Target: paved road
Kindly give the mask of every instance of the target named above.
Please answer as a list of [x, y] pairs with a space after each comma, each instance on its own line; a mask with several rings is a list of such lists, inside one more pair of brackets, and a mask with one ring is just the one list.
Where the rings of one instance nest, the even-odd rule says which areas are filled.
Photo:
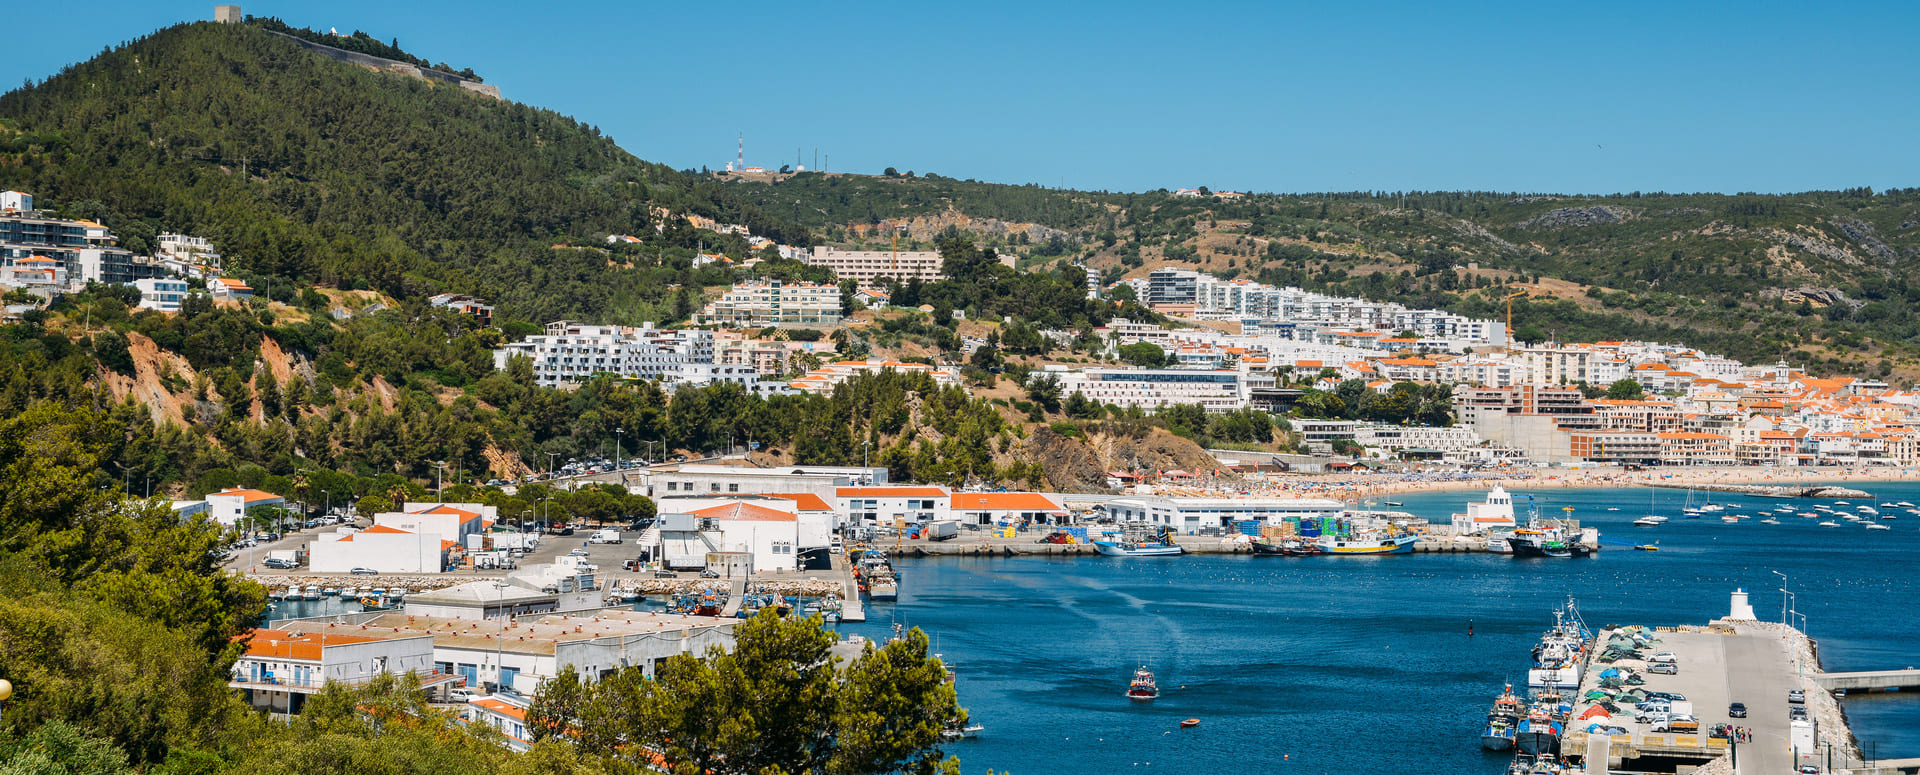
[[1749, 706], [1749, 717], [1740, 722], [1752, 730], [1752, 742], [1739, 747], [1740, 772], [1750, 774], [1792, 773], [1794, 769], [1793, 753], [1788, 742], [1788, 692], [1801, 684], [1781, 637], [1765, 633], [1722, 636], [1726, 657], [1726, 686], [1732, 699], [1744, 702]]

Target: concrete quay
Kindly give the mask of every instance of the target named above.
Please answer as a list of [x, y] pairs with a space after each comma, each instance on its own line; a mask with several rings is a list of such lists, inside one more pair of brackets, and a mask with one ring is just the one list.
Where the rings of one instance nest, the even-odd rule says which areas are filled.
[[1872, 497], [1870, 493], [1845, 487], [1817, 485], [1747, 485], [1725, 484], [1693, 484], [1649, 482], [1648, 486], [1659, 488], [1708, 491], [1776, 498], [1853, 499], [1868, 499]]
[[[1610, 667], [1632, 668], [1645, 679], [1644, 690], [1682, 693], [1692, 705], [1700, 730], [1693, 734], [1657, 733], [1652, 726], [1633, 721], [1630, 706], [1611, 719], [1571, 721], [1561, 749], [1571, 754], [1585, 754], [1588, 774], [1622, 769], [1646, 772], [1695, 772], [1790, 773], [1803, 764], [1817, 765], [1824, 772], [1863, 772], [1861, 756], [1835, 697], [1822, 689], [1814, 644], [1799, 631], [1777, 623], [1722, 619], [1704, 627], [1659, 628], [1652, 634], [1659, 640], [1647, 650], [1672, 652], [1677, 658], [1677, 675], [1647, 674], [1644, 663], [1625, 659], [1612, 665], [1590, 662], [1575, 696], [1575, 719], [1592, 705], [1578, 698], [1599, 687], [1599, 673]], [[1803, 690], [1816, 736], [1810, 751], [1797, 748], [1790, 737], [1789, 690]], [[1747, 728], [1751, 737], [1743, 744], [1708, 736], [1713, 727], [1724, 724]], [[1627, 735], [1589, 735], [1584, 729], [1595, 721], [1628, 729]], [[1729, 704], [1743, 702], [1749, 710], [1745, 718], [1730, 718]], [[1605, 644], [1609, 631], [1598, 634], [1596, 644]]]
[[[1033, 533], [1012, 539], [992, 537], [965, 536], [950, 541], [930, 541], [922, 539], [902, 539], [890, 544], [876, 546], [898, 556], [931, 557], [1043, 556], [1050, 557], [1099, 556], [1091, 543], [1059, 544], [1037, 543]], [[1211, 536], [1178, 536], [1175, 541], [1189, 554], [1253, 554], [1251, 543]], [[1487, 553], [1485, 538], [1457, 539], [1442, 537], [1424, 538], [1413, 545], [1412, 553]]]

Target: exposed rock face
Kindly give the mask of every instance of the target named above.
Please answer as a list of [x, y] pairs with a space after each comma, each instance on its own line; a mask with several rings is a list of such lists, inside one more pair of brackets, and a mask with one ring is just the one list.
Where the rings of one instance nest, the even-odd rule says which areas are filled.
[[1899, 258], [1897, 252], [1878, 238], [1876, 229], [1870, 224], [1853, 218], [1841, 217], [1834, 219], [1834, 223], [1846, 237], [1877, 257], [1889, 262], [1895, 261]]
[[1520, 225], [1524, 228], [1557, 228], [1580, 227], [1620, 222], [1633, 218], [1637, 215], [1634, 211], [1620, 207], [1608, 205], [1573, 208], [1562, 208], [1549, 211]]
[[1804, 287], [1782, 291], [1782, 298], [1789, 303], [1803, 300], [1824, 306], [1843, 304], [1851, 308], [1863, 307], [1865, 302], [1853, 300], [1836, 288]]

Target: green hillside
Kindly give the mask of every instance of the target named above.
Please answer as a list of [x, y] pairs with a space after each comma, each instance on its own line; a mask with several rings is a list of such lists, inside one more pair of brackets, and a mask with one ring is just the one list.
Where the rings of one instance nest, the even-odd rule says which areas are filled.
[[406, 296], [449, 290], [488, 296], [512, 316], [536, 320], [569, 316], [630, 321], [677, 318], [672, 287], [701, 285], [689, 267], [694, 246], [728, 247], [728, 240], [676, 224], [653, 243], [611, 257], [605, 250], [555, 250], [555, 243], [600, 246], [608, 233], [653, 236], [652, 207], [750, 225], [758, 234], [803, 243], [807, 234], [736, 203], [718, 186], [633, 157], [593, 127], [549, 111], [406, 77], [333, 62], [252, 25], [197, 23], [168, 28], [67, 68], [43, 82], [0, 96], [0, 186], [34, 192], [42, 205], [68, 216], [101, 219], [138, 251], [159, 231], [181, 231], [209, 237], [236, 261], [239, 273], [270, 288], [315, 282]]
[[836, 241], [885, 240], [903, 225], [916, 247], [954, 230], [972, 230], [983, 244], [1024, 254], [1026, 266], [1085, 260], [1109, 282], [1168, 266], [1488, 316], [1505, 313], [1500, 300], [1515, 290], [1529, 291], [1514, 307], [1517, 333], [1566, 339], [1652, 338], [1684, 342], [1749, 359], [1788, 357], [1823, 371], [1878, 370], [1882, 358], [1902, 367], [1920, 362], [1920, 324], [1910, 311], [1920, 299], [1920, 190], [1813, 192], [1780, 196], [1642, 193], [1608, 196], [1529, 195], [1487, 192], [1252, 195], [1236, 200], [1157, 192], [1110, 194], [988, 184], [933, 175], [879, 177], [805, 174], [772, 183], [732, 179], [727, 190]]

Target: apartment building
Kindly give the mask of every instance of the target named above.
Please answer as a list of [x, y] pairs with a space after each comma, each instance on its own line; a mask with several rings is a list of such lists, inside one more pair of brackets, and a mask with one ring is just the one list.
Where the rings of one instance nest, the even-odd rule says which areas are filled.
[[1078, 392], [1096, 402], [1121, 406], [1137, 406], [1149, 409], [1168, 405], [1197, 404], [1212, 413], [1223, 413], [1247, 406], [1248, 394], [1243, 373], [1229, 370], [1139, 369], [1099, 368], [1069, 371], [1059, 366], [1047, 366], [1045, 373], [1060, 380], [1062, 395]]
[[531, 359], [537, 385], [551, 387], [584, 380], [600, 374], [610, 374], [625, 378], [654, 380], [677, 378], [683, 364], [712, 363], [714, 354], [713, 334], [709, 331], [656, 329], [650, 322], [638, 328], [581, 324], [569, 321], [558, 321], [547, 325], [545, 334], [510, 344], [495, 353], [495, 368], [504, 369], [509, 359], [517, 355]]
[[860, 361], [839, 361], [808, 372], [805, 376], [791, 381], [788, 385], [796, 392], [823, 394], [831, 393], [834, 387], [860, 374], [878, 373], [885, 370], [926, 373], [940, 386], [956, 386], [960, 383], [958, 372], [926, 364], [876, 359], [869, 359]]
[[863, 285], [870, 284], [879, 277], [890, 277], [903, 283], [913, 278], [928, 282], [944, 279], [941, 256], [935, 251], [848, 251], [826, 246], [817, 246], [802, 258], [805, 263], [830, 268], [840, 280], [852, 279]]
[[24, 192], [0, 191], [0, 269], [22, 271], [0, 274], [0, 281], [19, 287], [30, 287], [60, 291], [75, 290], [87, 282], [127, 284], [139, 279], [163, 276], [163, 267], [117, 246], [115, 236], [103, 225], [89, 221], [58, 218], [35, 209], [33, 196]]
[[778, 280], [738, 283], [720, 297], [706, 305], [696, 319], [696, 323], [734, 327], [759, 327], [780, 325], [831, 326], [841, 322], [840, 290], [837, 286], [808, 283], [784, 283]]

